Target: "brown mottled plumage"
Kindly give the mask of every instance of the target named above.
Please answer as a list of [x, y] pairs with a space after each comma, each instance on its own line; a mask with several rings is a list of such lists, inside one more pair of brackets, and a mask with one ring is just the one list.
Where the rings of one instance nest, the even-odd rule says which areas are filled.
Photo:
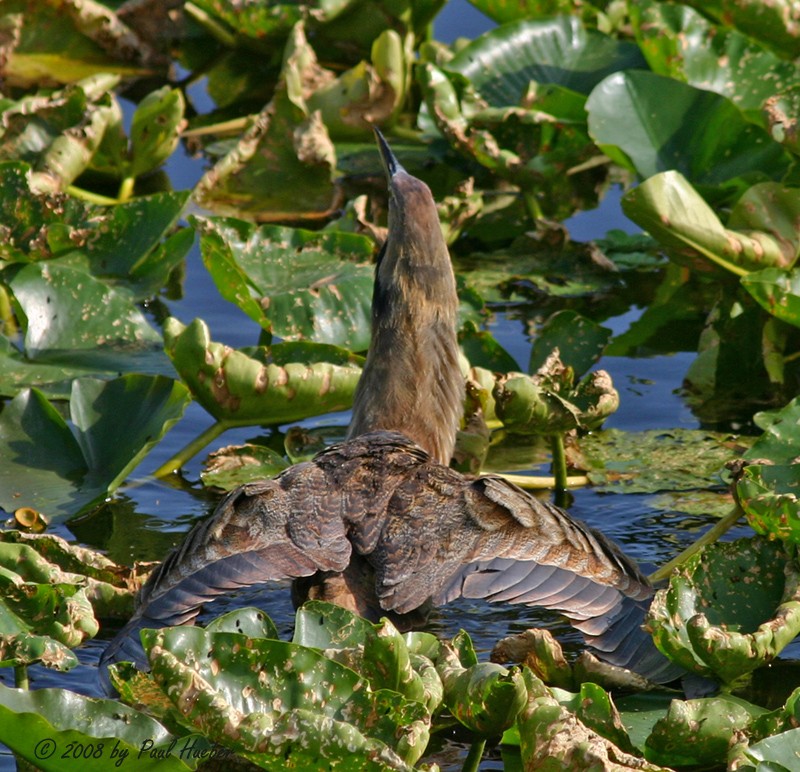
[[390, 614], [402, 622], [411, 615], [460, 596], [546, 607], [562, 611], [603, 659], [665, 683], [681, 673], [659, 653], [640, 625], [653, 590], [634, 564], [614, 544], [553, 505], [543, 502], [497, 476], [469, 477], [448, 468], [463, 400], [463, 383], [457, 360], [455, 283], [432, 196], [426, 186], [403, 170], [378, 134], [389, 181], [390, 201], [389, 235], [378, 262], [373, 300], [372, 343], [355, 401], [348, 439], [266, 481], [245, 485], [227, 495], [210, 517], [196, 526], [148, 580], [133, 618], [106, 650], [101, 664], [129, 658], [146, 667], [138, 636], [140, 628], [192, 623], [202, 604], [232, 589], [278, 579], [295, 578], [297, 596], [328, 598], [373, 619]]

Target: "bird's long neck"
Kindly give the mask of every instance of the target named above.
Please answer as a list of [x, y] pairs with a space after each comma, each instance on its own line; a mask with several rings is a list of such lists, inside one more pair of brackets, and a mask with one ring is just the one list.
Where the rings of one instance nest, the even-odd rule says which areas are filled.
[[457, 336], [458, 299], [450, 259], [436, 219], [436, 231], [432, 238], [417, 242], [398, 237], [398, 242], [393, 242], [399, 223], [390, 221], [389, 238], [378, 261], [373, 298], [371, 343], [363, 372], [356, 392], [348, 439], [376, 429], [401, 432], [421, 446], [437, 461], [448, 465], [454, 449], [456, 434], [463, 410], [464, 380], [460, 369]]

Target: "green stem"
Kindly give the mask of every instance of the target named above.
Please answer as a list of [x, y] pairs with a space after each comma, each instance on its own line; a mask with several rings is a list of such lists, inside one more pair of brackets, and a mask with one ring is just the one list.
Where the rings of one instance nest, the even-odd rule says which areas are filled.
[[[526, 475], [491, 472], [496, 475], [521, 488], [531, 490], [551, 490], [557, 487], [557, 481], [555, 477], [539, 475]], [[574, 475], [566, 478], [566, 487], [571, 488], [583, 487], [589, 485], [589, 477], [582, 475]]]
[[76, 198], [84, 200], [90, 203], [106, 206], [113, 206], [120, 202], [116, 199], [112, 198], [88, 191], [75, 185], [71, 185], [67, 187], [67, 192]]
[[27, 665], [21, 664], [14, 667], [15, 686], [20, 689], [27, 690], [29, 689], [29, 678]]
[[486, 743], [485, 737], [484, 739], [477, 740], [472, 743], [467, 757], [464, 762], [462, 769], [462, 772], [478, 772], [480, 763], [482, 759]]
[[192, 458], [217, 437], [229, 428], [231, 424], [224, 421], [218, 421], [210, 426], [162, 465], [152, 475], [157, 478], [165, 477], [179, 469]]
[[123, 179], [118, 192], [118, 203], [126, 203], [132, 196], [134, 191], [135, 181], [135, 177], [128, 176]]
[[743, 513], [739, 505], [734, 505], [731, 511], [726, 515], [714, 526], [679, 554], [648, 577], [651, 582], [655, 583], [667, 578], [672, 573], [673, 569], [681, 565], [706, 546], [716, 541], [738, 522]]
[[207, 13], [192, 2], [186, 2], [184, 6], [184, 11], [198, 22], [203, 28], [224, 45], [229, 48], [236, 48], [236, 36], [225, 27], [220, 24]]
[[567, 465], [563, 437], [561, 433], [550, 435], [553, 473], [555, 480], [554, 486], [556, 490], [566, 490], [568, 486]]
[[534, 194], [524, 193], [522, 195], [525, 206], [529, 216], [535, 223], [543, 218], [543, 213], [538, 201]]
[[8, 337], [14, 336], [19, 330], [13, 311], [9, 295], [4, 286], [0, 285], [0, 330]]

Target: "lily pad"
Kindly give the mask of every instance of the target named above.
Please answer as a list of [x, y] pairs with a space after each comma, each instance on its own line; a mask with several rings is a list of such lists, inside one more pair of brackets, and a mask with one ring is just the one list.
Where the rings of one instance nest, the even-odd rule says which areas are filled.
[[306, 230], [267, 225], [258, 228], [239, 220], [214, 218], [195, 221], [201, 234], [201, 252], [205, 264], [224, 298], [236, 304], [263, 328], [289, 340], [303, 339], [344, 346], [352, 350], [365, 350], [369, 343], [371, 314], [370, 307], [374, 268], [366, 263], [373, 255], [373, 243], [365, 237], [354, 234], [331, 232], [319, 233]]
[[759, 412], [754, 417], [754, 421], [758, 427], [762, 429], [763, 433], [752, 445], [745, 455], [745, 459], [755, 462], [760, 459], [765, 459], [777, 465], [790, 465], [796, 463], [800, 457], [798, 453], [798, 443], [800, 436], [800, 397], [796, 397], [779, 410]]
[[728, 17], [725, 25], [717, 25], [686, 4], [660, 3], [643, 3], [631, 7], [637, 41], [651, 69], [655, 72], [728, 97], [744, 111], [758, 111], [767, 98], [797, 82], [797, 70], [791, 62], [772, 53], [754, 42], [751, 29], [747, 34], [727, 27]]
[[709, 482], [717, 479], [726, 462], [740, 455], [744, 447], [736, 435], [687, 429], [651, 430], [640, 432], [626, 432], [614, 429], [606, 429], [581, 438], [581, 448], [590, 465], [589, 477], [599, 490], [650, 493], [663, 490], [677, 491], [708, 488]]
[[141, 369], [152, 370], [153, 362], [164, 361], [159, 350], [160, 337], [135, 304], [129, 292], [121, 288], [115, 289], [85, 272], [60, 262], [49, 261], [25, 266], [16, 271], [9, 284], [25, 316], [25, 353], [31, 360], [50, 363], [63, 362], [71, 367], [80, 364], [104, 370], [134, 370]]
[[274, 364], [270, 359], [269, 349], [262, 347], [256, 351], [239, 351], [211, 341], [208, 327], [200, 319], [187, 326], [172, 318], [164, 324], [165, 347], [177, 370], [197, 401], [217, 420], [233, 426], [288, 423], [324, 413], [344, 410], [350, 407], [361, 370], [358, 366], [333, 364], [323, 362]]
[[730, 0], [687, 0], [686, 4], [695, 7], [706, 16], [715, 20], [722, 24], [735, 27], [745, 34], [759, 40], [780, 54], [796, 57], [800, 48], [800, 32], [795, 23], [798, 13], [789, 0], [780, 0], [774, 4], [764, 5], [760, 3], [738, 2]]
[[[76, 771], [104, 772], [117, 764], [134, 761], [137, 769], [157, 771], [182, 772], [197, 767], [197, 760], [187, 753], [185, 762], [179, 754], [184, 744], [171, 746], [175, 737], [156, 720], [117, 701], [87, 698], [64, 689], [39, 689], [32, 691], [12, 689], [0, 684], [0, 741], [36, 768], [47, 772]], [[80, 755], [74, 758], [67, 754], [70, 748], [81, 749]], [[199, 742], [198, 746], [205, 745], [201, 738], [190, 738]], [[84, 749], [92, 749], [85, 756]]]
[[543, 365], [553, 349], [558, 348], [561, 360], [572, 368], [576, 376], [580, 378], [600, 357], [611, 336], [611, 330], [600, 325], [574, 311], [564, 310], [556, 313], [547, 319], [538, 332], [532, 347], [529, 366], [529, 372], [535, 372]]
[[[759, 210], [759, 226], [755, 229], [740, 218], [731, 222], [735, 225], [740, 222], [745, 228], [726, 228], [712, 209], [683, 175], [677, 171], [668, 171], [652, 177], [627, 194], [623, 200], [623, 210], [627, 216], [646, 229], [674, 254], [700, 256], [738, 275], [768, 267], [791, 267], [797, 256], [798, 242], [795, 233], [787, 240], [785, 232], [786, 221], [797, 208], [800, 200], [795, 192], [770, 186], [766, 188], [758, 187], [741, 206]], [[785, 212], [784, 207], [789, 201], [792, 208]], [[759, 191], [763, 191], [766, 195], [758, 196]]]
[[548, 688], [529, 671], [525, 670], [523, 674], [528, 694], [527, 704], [519, 715], [518, 722], [522, 759], [527, 769], [556, 770], [568, 769], [577, 770], [612, 769], [622, 772], [629, 770], [643, 770], [647, 772], [667, 772], [664, 768], [651, 764], [639, 757], [625, 751], [587, 726], [557, 700]]
[[64, 192], [72, 182], [86, 170], [108, 127], [119, 121], [120, 109], [110, 91], [119, 82], [117, 77], [104, 73], [45, 96], [24, 97], [17, 107], [5, 110], [3, 114], [3, 130], [0, 134], [0, 160], [23, 160], [31, 165], [30, 181], [32, 189], [40, 193]]
[[517, 668], [507, 669], [495, 663], [477, 663], [464, 667], [456, 651], [449, 645], [444, 645], [436, 665], [444, 688], [444, 703], [453, 716], [472, 731], [482, 737], [499, 736], [512, 725], [526, 701], [527, 694], [522, 674]]
[[301, 26], [297, 25], [287, 47], [282, 73], [272, 99], [233, 149], [202, 177], [194, 192], [196, 202], [216, 213], [277, 221], [308, 219], [317, 220], [327, 217], [335, 209], [338, 195], [333, 179], [336, 160], [334, 147], [319, 114], [310, 111], [303, 97], [304, 79], [310, 77], [304, 57], [308, 52]]
[[590, 429], [596, 428], [619, 407], [619, 396], [614, 388], [609, 375], [604, 371], [594, 371], [578, 382], [574, 384], [574, 371], [561, 363], [559, 350], [555, 348], [539, 370], [532, 376], [516, 373], [508, 373], [498, 379], [493, 391], [496, 414], [509, 432], [529, 434], [550, 434], [567, 432], [577, 428]]
[[150, 449], [157, 443], [172, 424], [180, 418], [189, 400], [188, 392], [182, 384], [161, 376], [127, 375], [108, 382], [88, 378], [76, 380], [73, 384], [70, 409], [73, 427], [69, 426], [52, 404], [36, 389], [25, 390], [6, 405], [0, 416], [0, 448], [5, 461], [0, 468], [0, 505], [10, 512], [21, 506], [30, 506], [53, 519], [68, 518], [86, 510], [116, 489]]
[[736, 484], [737, 500], [745, 513], [749, 524], [757, 533], [797, 544], [800, 543], [800, 504], [797, 493], [800, 486], [800, 464], [784, 465], [760, 465], [755, 464], [746, 466]]
[[391, 748], [402, 748], [412, 764], [424, 748], [415, 747], [412, 738], [419, 732], [426, 715], [423, 707], [388, 691], [372, 693], [357, 673], [327, 658], [315, 650], [276, 640], [254, 639], [235, 633], [209, 633], [198, 628], [179, 627], [142, 633], [153, 675], [188, 722], [200, 729], [206, 736], [268, 768], [279, 758], [286, 764], [325, 769], [348, 760], [352, 769], [356, 763], [366, 769], [379, 768], [369, 761], [372, 753], [380, 753], [389, 769], [408, 769], [407, 764]]
[[8, 62], [4, 69], [10, 85], [29, 87], [38, 84], [47, 85], [77, 81], [96, 73], [134, 76], [146, 74], [154, 58], [154, 51], [144, 42], [106, 6], [92, 0], [69, 0], [57, 6], [44, 3], [30, 3], [25, 0], [8, 0], [3, 7], [4, 14], [19, 14], [22, 22]]
[[666, 715], [656, 723], [646, 743], [646, 754], [648, 759], [654, 762], [678, 766], [717, 764], [726, 758], [731, 744], [737, 733], [747, 729], [755, 717], [767, 713], [764, 709], [730, 695], [721, 695], [717, 697], [685, 701], [673, 700]]
[[715, 543], [691, 558], [671, 577], [668, 590], [658, 590], [651, 606], [648, 621], [658, 647], [675, 661], [690, 670], [729, 682], [771, 661], [800, 631], [800, 597], [798, 568], [793, 557], [781, 544], [755, 537], [728, 543]]
[[289, 465], [285, 458], [268, 447], [251, 443], [247, 443], [241, 446], [231, 446], [222, 448], [210, 454], [201, 473], [201, 478], [205, 486], [213, 486], [227, 491], [247, 483], [275, 476]]
[[746, 178], [751, 182], [779, 178], [787, 171], [790, 161], [788, 154], [764, 129], [749, 122], [732, 102], [724, 97], [657, 74], [643, 71], [630, 71], [611, 74], [595, 88], [586, 103], [590, 133], [600, 148], [616, 161], [633, 168], [643, 179], [670, 170], [679, 173], [698, 186], [714, 187]]

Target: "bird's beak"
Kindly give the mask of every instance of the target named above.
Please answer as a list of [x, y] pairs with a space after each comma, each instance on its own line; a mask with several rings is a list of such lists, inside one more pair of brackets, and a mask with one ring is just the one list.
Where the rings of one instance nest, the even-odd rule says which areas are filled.
[[389, 181], [394, 175], [401, 171], [405, 171], [392, 151], [383, 135], [377, 127], [373, 127], [385, 172]]

